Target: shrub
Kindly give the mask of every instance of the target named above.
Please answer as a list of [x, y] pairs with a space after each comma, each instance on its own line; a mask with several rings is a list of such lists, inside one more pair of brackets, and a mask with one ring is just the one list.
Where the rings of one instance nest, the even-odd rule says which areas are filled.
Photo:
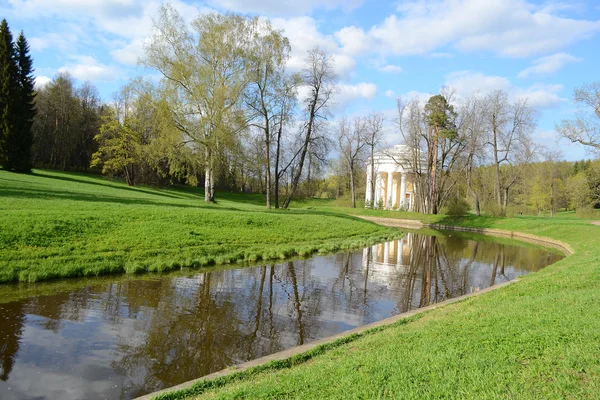
[[448, 201], [444, 207], [442, 207], [441, 212], [442, 214], [454, 216], [460, 216], [467, 215], [470, 211], [470, 206], [464, 198], [460, 197], [451, 197]]

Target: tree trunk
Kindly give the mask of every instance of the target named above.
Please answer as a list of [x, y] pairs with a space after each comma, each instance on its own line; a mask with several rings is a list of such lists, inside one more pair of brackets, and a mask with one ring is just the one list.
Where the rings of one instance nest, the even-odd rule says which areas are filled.
[[351, 192], [352, 204], [352, 208], [356, 208], [356, 197], [355, 192], [354, 175], [353, 166], [350, 166], [350, 180]]
[[269, 119], [265, 116], [265, 125], [266, 123], [265, 132], [265, 136], [266, 158], [266, 206], [269, 210], [271, 207], [271, 180], [270, 149], [270, 140]]
[[292, 181], [292, 185], [291, 190], [286, 199], [283, 205], [284, 210], [288, 208], [292, 198], [296, 192], [302, 172], [311, 137], [315, 115], [316, 99], [311, 103], [311, 109], [309, 121], [305, 138], [303, 145], [301, 156], [297, 170], [295, 175]]
[[437, 187], [437, 169], [438, 147], [438, 128], [436, 125], [433, 140], [432, 150], [433, 150], [432, 154], [430, 178], [431, 181], [430, 186], [430, 206], [432, 214], [437, 214], [438, 210]]
[[371, 208], [376, 208], [375, 200], [376, 182], [375, 183], [376, 175], [374, 169], [375, 165], [374, 158], [374, 150], [375, 146], [371, 144], [371, 171], [370, 188], [367, 189], [370, 190], [371, 196], [370, 195], [371, 201]]
[[279, 169], [281, 146], [281, 141], [283, 125], [283, 110], [282, 112], [279, 124], [279, 128], [277, 133], [276, 152], [275, 166], [274, 175], [275, 173], [274, 186], [275, 208], [279, 208], [279, 193], [280, 173]]
[[205, 152], [206, 161], [205, 159], [205, 203], [214, 203], [214, 194], [213, 171], [213, 165], [212, 154], [210, 150], [206, 147]]

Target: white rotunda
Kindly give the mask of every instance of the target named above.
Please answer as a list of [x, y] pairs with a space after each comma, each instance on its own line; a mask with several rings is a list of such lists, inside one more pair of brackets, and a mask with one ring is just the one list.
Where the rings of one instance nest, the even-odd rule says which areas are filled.
[[[374, 174], [372, 173], [370, 159], [367, 163], [367, 187], [365, 200], [366, 206], [373, 205], [378, 208], [405, 210], [414, 210], [415, 192], [414, 178], [415, 174], [413, 149], [405, 145], [397, 145], [392, 148], [375, 153], [374, 157]], [[371, 186], [373, 177], [375, 177], [375, 195], [372, 199]]]

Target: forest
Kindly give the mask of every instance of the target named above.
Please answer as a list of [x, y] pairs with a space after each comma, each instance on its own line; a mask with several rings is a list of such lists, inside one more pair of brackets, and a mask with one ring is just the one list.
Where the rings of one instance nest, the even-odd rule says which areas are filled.
[[[538, 144], [531, 138], [536, 129], [536, 110], [524, 99], [515, 99], [502, 90], [461, 98], [448, 86], [429, 98], [398, 98], [396, 115], [392, 118], [381, 113], [353, 116], [334, 115], [338, 88], [333, 56], [318, 47], [307, 52], [300, 73], [286, 71], [291, 49], [288, 39], [265, 20], [233, 14], [204, 14], [188, 25], [172, 6], [162, 6], [139, 64], [161, 78], [139, 77], [131, 80], [106, 102], [91, 82], [79, 83], [67, 73], [58, 74], [50, 83], [35, 88], [32, 98], [35, 113], [21, 138], [28, 152], [14, 158], [30, 160], [23, 172], [32, 167], [101, 173], [134, 185], [164, 186], [178, 184], [204, 187], [205, 202], [219, 201], [215, 191], [263, 193], [266, 207], [287, 208], [294, 197], [334, 198], [339, 206], [363, 207], [366, 188], [366, 166], [373, 154], [397, 143], [385, 143], [391, 129], [401, 133], [404, 143], [412, 147], [418, 212], [462, 215], [471, 212], [477, 215], [554, 214], [560, 210], [576, 210], [582, 216], [600, 206], [600, 159], [565, 162], [561, 153]], [[556, 121], [556, 137], [587, 145], [593, 155], [600, 147], [600, 82], [577, 88], [573, 99], [580, 109], [573, 120]], [[0, 152], [3, 167], [10, 170], [10, 149], [4, 145]]]

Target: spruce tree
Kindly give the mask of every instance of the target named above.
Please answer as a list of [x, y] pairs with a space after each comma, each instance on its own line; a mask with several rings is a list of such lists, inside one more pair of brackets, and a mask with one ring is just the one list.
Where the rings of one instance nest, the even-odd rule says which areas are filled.
[[33, 142], [32, 126], [35, 115], [35, 109], [34, 98], [35, 96], [32, 60], [29, 54], [29, 46], [22, 31], [17, 39], [15, 51], [17, 68], [17, 91], [15, 113], [16, 117], [15, 128], [9, 138], [9, 150], [7, 164], [9, 168], [19, 172], [31, 172], [31, 149]]
[[7, 22], [4, 18], [0, 24], [0, 164], [6, 169], [10, 169], [8, 162], [8, 155], [10, 152], [11, 142], [10, 137], [13, 133], [15, 126], [15, 111], [16, 79], [16, 64], [14, 44], [12, 35], [8, 26]]

